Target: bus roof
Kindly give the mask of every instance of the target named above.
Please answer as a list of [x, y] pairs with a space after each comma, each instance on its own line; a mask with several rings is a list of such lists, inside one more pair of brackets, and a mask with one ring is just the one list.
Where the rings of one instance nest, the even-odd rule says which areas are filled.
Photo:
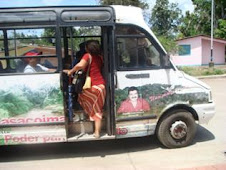
[[[166, 54], [165, 50], [156, 37], [145, 22], [141, 8], [131, 6], [113, 5], [111, 6], [60, 6], [38, 7], [28, 7], [6, 8], [0, 8], [0, 27], [6, 24], [13, 26], [13, 22], [18, 22], [23, 26], [25, 22], [36, 21], [37, 25], [40, 22], [44, 23], [49, 24], [49, 22], [55, 23], [59, 15], [55, 15], [54, 11], [60, 14], [61, 18], [57, 21], [61, 24], [59, 25], [69, 24], [73, 22], [82, 23], [87, 23], [87, 21], [91, 22], [99, 23], [100, 25], [104, 25], [116, 23], [127, 24], [135, 25], [140, 27], [149, 33], [156, 41]], [[89, 16], [89, 11], [91, 12]]]

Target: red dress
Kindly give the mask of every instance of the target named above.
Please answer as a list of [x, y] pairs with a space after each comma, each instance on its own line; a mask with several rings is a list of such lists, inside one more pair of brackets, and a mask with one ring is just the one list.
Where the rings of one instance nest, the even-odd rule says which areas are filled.
[[[78, 99], [79, 102], [82, 107], [87, 114], [88, 114], [91, 121], [100, 120], [102, 119], [103, 112], [103, 108], [105, 101], [106, 92], [105, 87], [105, 82], [101, 73], [101, 70], [103, 62], [101, 57], [97, 56], [92, 56], [92, 62], [91, 60], [90, 70], [89, 74], [91, 78], [91, 87], [92, 88], [83, 90], [81, 94], [79, 94]], [[89, 54], [87, 53], [81, 58], [87, 61], [89, 64]]]
[[[91, 83], [92, 87], [93, 85], [97, 85], [101, 84], [105, 85], [105, 82], [101, 73], [102, 65], [103, 65], [103, 61], [101, 56], [90, 56], [92, 57], [92, 61], [90, 67], [90, 72], [89, 74], [91, 78]], [[89, 54], [87, 53], [81, 58], [83, 59], [89, 63]], [[88, 65], [87, 68], [88, 70]]]

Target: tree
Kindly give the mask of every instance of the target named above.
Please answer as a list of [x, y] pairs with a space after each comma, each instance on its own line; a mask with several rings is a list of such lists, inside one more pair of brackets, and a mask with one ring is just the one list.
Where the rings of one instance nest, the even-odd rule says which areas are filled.
[[215, 37], [226, 39], [226, 1], [224, 0], [215, 0], [215, 10], [216, 27], [214, 31]]
[[[180, 37], [185, 37], [197, 35], [201, 34], [210, 35], [211, 33], [211, 0], [192, 0], [193, 4], [195, 7], [193, 14], [187, 11], [185, 15], [182, 19], [182, 23], [180, 27], [179, 26], [180, 33]], [[226, 1], [224, 0], [215, 0], [214, 11], [214, 32], [216, 37], [222, 38], [226, 39], [225, 32], [226, 13], [225, 8], [226, 10]]]
[[209, 0], [192, 0], [193, 4], [195, 7], [194, 12], [190, 14], [191, 13], [187, 11], [186, 14], [182, 19], [182, 23], [180, 27], [179, 28], [182, 34], [181, 33], [181, 37], [185, 37], [192, 36], [199, 34], [203, 34], [208, 35], [210, 34], [211, 26], [211, 1]]
[[42, 37], [47, 37], [43, 39], [42, 38], [42, 43], [46, 45], [52, 45], [52, 38], [56, 37], [55, 36], [55, 29], [53, 28], [45, 28], [44, 30], [44, 34], [43, 32]]
[[215, 0], [215, 13], [217, 21], [219, 19], [224, 19], [225, 21], [226, 17], [226, 1], [224, 0]]
[[220, 19], [218, 21], [218, 28], [216, 28], [214, 32], [215, 36], [215, 37], [219, 38], [223, 38], [226, 39], [226, 20]]
[[177, 4], [173, 3], [170, 4], [168, 0], [157, 0], [155, 5], [153, 9], [152, 10], [152, 14], [150, 20], [151, 28], [158, 38], [161, 43], [168, 52], [173, 52], [177, 50], [176, 44], [174, 40], [176, 35], [177, 35], [178, 29], [177, 29], [179, 24], [180, 24], [181, 11], [177, 6]]
[[164, 35], [160, 35], [159, 37], [158, 35], [158, 39], [163, 46], [167, 52], [174, 53], [176, 52], [178, 48], [174, 38], [165, 36]]
[[172, 3], [170, 4], [168, 0], [157, 0], [155, 5], [153, 9], [152, 8], [152, 13], [150, 21], [151, 26], [152, 30], [156, 33], [157, 36], [171, 36], [176, 34], [177, 32], [177, 26], [178, 26], [180, 22], [181, 10], [178, 8], [176, 3]]
[[184, 14], [186, 15], [182, 17], [181, 21], [181, 25], [178, 27], [180, 32], [178, 36], [178, 38], [188, 37], [191, 36], [199, 34], [196, 32], [198, 32], [201, 25], [196, 23], [200, 22], [199, 21], [199, 18], [197, 14], [193, 13], [191, 13], [188, 11]]
[[129, 5], [139, 7], [143, 9], [148, 9], [149, 6], [148, 5], [145, 1], [135, 0], [99, 0], [99, 3], [102, 5], [123, 5], [127, 6]]

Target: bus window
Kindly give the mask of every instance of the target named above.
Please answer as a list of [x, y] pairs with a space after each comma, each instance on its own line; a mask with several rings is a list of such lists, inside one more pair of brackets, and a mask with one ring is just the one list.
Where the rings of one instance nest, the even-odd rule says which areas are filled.
[[44, 22], [48, 21], [48, 22], [57, 20], [56, 19], [56, 14], [52, 11], [37, 11], [33, 12], [31, 11], [28, 11], [24, 12], [1, 12], [0, 15], [0, 23], [20, 23], [37, 22]]
[[[1, 41], [0, 42], [1, 50], [0, 54], [2, 58], [1, 59], [2, 66], [4, 71], [4, 73], [9, 73], [18, 72], [23, 73], [24, 69], [29, 63], [27, 58], [25, 57], [29, 56], [29, 59], [33, 58], [34, 56], [38, 59], [38, 63], [36, 64], [39, 64], [51, 69], [56, 69], [58, 65], [58, 61], [56, 57], [55, 36], [55, 29], [51, 28], [40, 28], [36, 29], [18, 29], [8, 30], [5, 32], [7, 39], [7, 46], [5, 49], [3, 40]], [[36, 51], [36, 55], [33, 55], [28, 52], [32, 52]], [[38, 53], [40, 54], [38, 56], [37, 53]], [[26, 54], [29, 53], [29, 55]]]
[[137, 29], [137, 28], [129, 26], [117, 26], [116, 29], [117, 44], [118, 60], [118, 64], [119, 68], [135, 68], [133, 67], [140, 68], [144, 68], [159, 67], [160, 65], [160, 55], [159, 53], [146, 36]]
[[73, 11], [69, 10], [71, 11], [64, 11], [61, 16], [62, 20], [66, 22], [84, 21], [109, 21], [111, 19], [111, 15], [109, 11], [85, 11], [87, 10], [79, 11]]
[[62, 29], [62, 30], [66, 31], [61, 35], [65, 34], [67, 36], [63, 36], [65, 40], [61, 39], [63, 48], [61, 48], [66, 50], [64, 51], [62, 51], [64, 62], [63, 68], [66, 69], [70, 68], [76, 64], [79, 61], [81, 57], [77, 57], [79, 56], [78, 53], [80, 53], [81, 47], [84, 42], [91, 39], [93, 40], [97, 40], [100, 42], [101, 42], [101, 38], [100, 40], [101, 34], [101, 27], [93, 26], [89, 27], [69, 27]]

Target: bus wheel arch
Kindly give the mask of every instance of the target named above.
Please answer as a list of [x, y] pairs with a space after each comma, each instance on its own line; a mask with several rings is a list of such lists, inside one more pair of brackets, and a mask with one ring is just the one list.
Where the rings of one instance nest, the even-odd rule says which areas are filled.
[[186, 109], [182, 107], [174, 107], [163, 113], [157, 124], [156, 131], [155, 131], [158, 138], [161, 143], [168, 148], [178, 148], [188, 146], [192, 141], [196, 133], [197, 125], [195, 121], [198, 119], [197, 114], [188, 109]]

